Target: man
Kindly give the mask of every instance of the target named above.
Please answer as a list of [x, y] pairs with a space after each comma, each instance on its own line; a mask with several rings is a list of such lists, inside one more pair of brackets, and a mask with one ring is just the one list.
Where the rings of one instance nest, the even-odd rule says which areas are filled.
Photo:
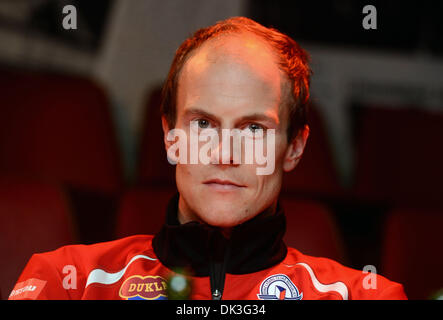
[[[115, 241], [87, 246], [67, 246], [52, 252], [34, 255], [24, 270], [9, 299], [165, 299], [169, 289], [187, 290], [175, 275], [183, 274], [190, 283], [190, 299], [406, 299], [402, 286], [380, 276], [376, 277], [376, 288], [365, 285], [363, 273], [343, 266], [329, 259], [309, 257], [292, 248], [287, 248], [282, 240], [285, 229], [285, 216], [278, 202], [283, 172], [293, 170], [301, 158], [309, 132], [306, 122], [306, 106], [308, 101], [310, 72], [307, 54], [295, 41], [275, 30], [266, 28], [247, 18], [232, 18], [200, 30], [182, 44], [176, 53], [163, 93], [162, 120], [169, 160], [176, 163], [176, 179], [178, 194], [169, 202], [166, 223], [156, 236], [135, 236]], [[265, 165], [270, 170], [260, 171]]]

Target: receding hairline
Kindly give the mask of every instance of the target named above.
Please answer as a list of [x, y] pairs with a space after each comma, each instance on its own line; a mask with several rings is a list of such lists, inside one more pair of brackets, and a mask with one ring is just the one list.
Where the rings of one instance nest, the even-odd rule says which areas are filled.
[[[289, 124], [287, 130], [288, 141], [298, 134], [300, 129], [307, 123], [307, 117], [310, 81], [312, 71], [309, 66], [309, 54], [291, 37], [272, 27], [266, 27], [248, 18], [242, 17], [233, 17], [228, 19], [220, 21], [213, 25], [198, 30], [181, 44], [177, 50], [170, 68], [167, 79], [163, 87], [162, 94], [161, 112], [166, 118], [170, 127], [174, 127], [176, 119], [176, 95], [178, 87], [178, 79], [184, 65], [202, 46], [211, 41], [217, 41], [229, 35], [238, 35], [244, 33], [251, 37], [256, 39], [269, 48], [271, 53], [276, 53], [279, 66], [285, 77], [289, 82], [289, 86], [284, 86], [290, 89], [289, 98], [282, 97], [281, 101], [288, 105], [289, 113]], [[280, 83], [286, 84], [285, 80]]]
[[[212, 45], [211, 50], [224, 52], [229, 51], [226, 47], [223, 47], [223, 43], [233, 38], [237, 38], [252, 39], [264, 47], [269, 52], [273, 62], [279, 72], [280, 78], [280, 86], [281, 94], [279, 104], [279, 116], [284, 114], [282, 108], [286, 108], [287, 114], [288, 116], [290, 112], [290, 104], [295, 102], [294, 101], [292, 90], [292, 83], [285, 71], [280, 66], [279, 59], [279, 55], [276, 49], [272, 47], [267, 39], [248, 30], [229, 30], [206, 40], [201, 45], [187, 53], [181, 67], [176, 76], [177, 78], [177, 91], [180, 83], [181, 74], [190, 60], [203, 50], [207, 49]], [[290, 125], [288, 120], [287, 126]]]
[[289, 80], [286, 73], [282, 69], [280, 66], [280, 59], [279, 54], [277, 51], [269, 42], [265, 37], [258, 35], [251, 31], [247, 30], [228, 30], [204, 41], [201, 45], [193, 49], [187, 53], [181, 66], [180, 70], [178, 70], [177, 77], [179, 77], [181, 72], [184, 68], [188, 61], [198, 54], [199, 52], [212, 46], [212, 52], [220, 51], [221, 53], [225, 52], [229, 53], [228, 47], [223, 47], [223, 43], [225, 43], [231, 39], [251, 39], [260, 45], [262, 45], [269, 53], [281, 74], [283, 75], [285, 79]]

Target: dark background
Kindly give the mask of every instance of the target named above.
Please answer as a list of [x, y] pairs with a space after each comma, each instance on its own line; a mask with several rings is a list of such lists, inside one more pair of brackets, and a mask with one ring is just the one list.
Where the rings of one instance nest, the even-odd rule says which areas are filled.
[[[194, 30], [231, 15], [243, 15], [290, 35], [310, 52], [313, 64], [312, 111], [310, 115], [311, 135], [301, 165], [285, 179], [282, 195], [288, 217], [287, 243], [308, 254], [329, 257], [356, 269], [373, 264], [382, 275], [403, 284], [410, 298], [427, 299], [443, 287], [440, 235], [443, 221], [442, 155], [443, 121], [443, 77], [435, 70], [443, 70], [443, 40], [442, 3], [437, 1], [289, 1], [253, 0], [223, 5], [216, 1], [211, 5], [196, 2], [186, 11], [186, 1], [171, 1], [163, 5], [150, 1], [112, 0], [78, 1], [5, 1], [0, 2], [0, 113], [0, 207], [2, 264], [1, 295], [5, 298], [32, 253], [52, 250], [64, 244], [102, 242], [132, 234], [155, 232], [162, 223], [165, 204], [175, 189], [173, 171], [165, 157], [158, 109], [160, 98], [159, 88], [167, 73], [175, 48]], [[67, 3], [77, 7], [78, 30], [63, 30], [62, 9]], [[362, 9], [367, 3], [377, 7], [377, 30], [364, 30]], [[346, 56], [372, 63], [381, 70], [350, 68]], [[333, 100], [341, 96], [330, 79], [342, 79], [346, 76], [346, 99]], [[134, 15], [139, 10], [130, 8], [145, 8], [146, 14]], [[389, 76], [373, 78], [378, 73]], [[373, 72], [366, 79], [366, 70]]]

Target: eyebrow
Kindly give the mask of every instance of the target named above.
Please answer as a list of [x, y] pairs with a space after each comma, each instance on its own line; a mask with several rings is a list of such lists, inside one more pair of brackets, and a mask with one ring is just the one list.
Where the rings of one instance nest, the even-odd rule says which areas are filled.
[[[236, 122], [251, 121], [265, 121], [270, 122], [277, 125], [279, 124], [279, 120], [261, 113], [254, 113], [252, 114], [243, 116], [239, 118]], [[221, 122], [219, 117], [199, 108], [194, 107], [187, 109], [184, 113], [184, 117], [194, 115], [202, 116], [219, 123]]]

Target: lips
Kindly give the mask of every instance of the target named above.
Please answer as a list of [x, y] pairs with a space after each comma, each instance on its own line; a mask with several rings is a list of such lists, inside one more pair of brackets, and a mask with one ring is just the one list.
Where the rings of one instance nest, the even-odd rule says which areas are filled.
[[204, 182], [204, 184], [208, 184], [224, 186], [229, 187], [229, 186], [236, 187], [247, 187], [243, 185], [236, 182], [235, 182], [228, 180], [215, 179], [211, 179]]
[[229, 180], [215, 179], [211, 179], [204, 182], [204, 185], [208, 187], [211, 191], [217, 192], [226, 193], [239, 191], [246, 187], [246, 186], [236, 182]]

